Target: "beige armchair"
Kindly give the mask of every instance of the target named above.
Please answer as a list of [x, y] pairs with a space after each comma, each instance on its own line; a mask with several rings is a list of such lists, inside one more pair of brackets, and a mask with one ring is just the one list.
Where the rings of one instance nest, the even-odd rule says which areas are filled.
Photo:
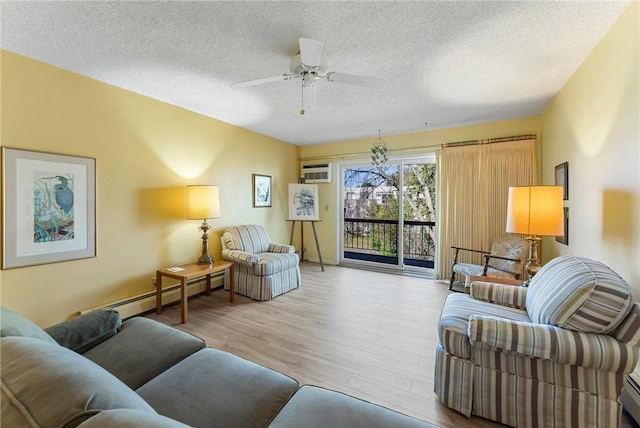
[[638, 363], [640, 338], [640, 304], [634, 302], [630, 285], [604, 264], [586, 258], [567, 255], [551, 260], [532, 278], [529, 288], [485, 282], [472, 282], [470, 295], [456, 293], [449, 295], [443, 307], [438, 326], [439, 343], [436, 350], [434, 389], [441, 403], [467, 416], [475, 415], [518, 428], [616, 428], [621, 421], [620, 395], [626, 379]]
[[290, 245], [273, 243], [268, 233], [261, 225], [240, 225], [225, 230], [221, 238], [222, 244], [222, 258], [235, 264], [234, 284], [236, 293], [258, 300], [268, 300], [298, 287], [301, 282], [299, 266], [299, 257], [295, 252], [295, 248]]
[[[508, 236], [504, 237], [495, 238], [492, 244], [491, 251], [476, 250], [453, 246], [454, 256], [450, 281], [449, 290], [453, 289], [454, 285], [464, 285], [464, 282], [456, 278], [458, 277], [465, 278], [472, 276], [483, 276], [510, 279], [523, 279], [525, 261], [529, 245], [527, 241], [519, 236]], [[459, 255], [460, 251], [481, 254], [483, 258], [483, 264], [479, 265], [459, 262]]]

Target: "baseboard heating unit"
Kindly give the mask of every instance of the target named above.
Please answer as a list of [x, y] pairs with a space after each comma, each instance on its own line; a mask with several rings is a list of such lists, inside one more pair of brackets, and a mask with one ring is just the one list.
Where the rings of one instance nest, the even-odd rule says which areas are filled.
[[[122, 318], [125, 319], [156, 309], [156, 292], [154, 290], [148, 292], [99, 306], [84, 310], [79, 313], [83, 314], [101, 308], [109, 308], [117, 310]], [[162, 292], [162, 301], [164, 305], [180, 301], [180, 284], [176, 284], [164, 288]], [[202, 293], [206, 291], [206, 282], [204, 277], [187, 283], [187, 291], [189, 296], [191, 296]], [[216, 275], [212, 275], [211, 280], [211, 284], [212, 290], [223, 287], [225, 275], [223, 271]]]
[[640, 375], [634, 372], [629, 377], [628, 375], [627, 380], [620, 398], [622, 403], [627, 411], [635, 421], [636, 423], [640, 423]]

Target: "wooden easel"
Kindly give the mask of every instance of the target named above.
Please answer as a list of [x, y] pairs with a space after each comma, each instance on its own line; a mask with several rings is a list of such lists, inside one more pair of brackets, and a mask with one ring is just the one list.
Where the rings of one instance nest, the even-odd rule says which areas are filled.
[[305, 252], [306, 250], [304, 246], [304, 223], [306, 222], [311, 223], [315, 241], [317, 251], [322, 271], [325, 270], [317, 236], [315, 225], [316, 221], [317, 222], [321, 220], [287, 220], [292, 222], [291, 232], [289, 245], [293, 245], [293, 240], [295, 225], [296, 221], [300, 222], [301, 234], [301, 241], [300, 258], [301, 262], [305, 260]]

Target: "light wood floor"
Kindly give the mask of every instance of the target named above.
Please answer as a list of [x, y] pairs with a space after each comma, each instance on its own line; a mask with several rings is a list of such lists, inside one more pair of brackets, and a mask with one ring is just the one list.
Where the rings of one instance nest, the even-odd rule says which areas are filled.
[[[180, 306], [167, 307], [159, 317], [154, 313], [146, 316], [204, 338], [208, 346], [224, 350], [289, 375], [302, 384], [313, 384], [344, 392], [424, 420], [445, 428], [474, 427], [504, 427], [500, 424], [476, 417], [467, 418], [439, 403], [433, 391], [433, 376], [434, 358], [437, 341], [436, 326], [442, 304], [449, 293], [445, 284], [421, 278], [330, 266], [323, 273], [318, 265], [306, 262], [301, 265], [303, 286], [268, 302], [258, 302], [238, 295], [234, 304], [228, 302], [228, 293], [222, 290], [214, 291], [210, 297], [199, 296], [189, 299], [189, 323], [180, 325]], [[622, 427], [636, 426], [626, 413]]]

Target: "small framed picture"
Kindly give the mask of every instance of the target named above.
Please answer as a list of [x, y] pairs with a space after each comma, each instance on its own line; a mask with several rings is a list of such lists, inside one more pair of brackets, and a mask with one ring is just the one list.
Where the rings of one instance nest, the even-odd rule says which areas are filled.
[[2, 268], [6, 269], [88, 258], [96, 256], [96, 159], [90, 158], [2, 147], [3, 180], [3, 249]]
[[562, 244], [568, 245], [569, 241], [569, 208], [567, 207], [563, 207], [563, 216], [564, 232], [563, 236], [558, 236], [555, 238], [557, 242], [564, 243]]
[[563, 186], [563, 200], [569, 200], [568, 175], [568, 162], [563, 162], [565, 163], [560, 164], [555, 167], [555, 186]]
[[271, 176], [257, 174], [253, 174], [253, 207], [272, 207], [271, 198]]
[[319, 220], [318, 186], [315, 184], [289, 184], [289, 220]]

